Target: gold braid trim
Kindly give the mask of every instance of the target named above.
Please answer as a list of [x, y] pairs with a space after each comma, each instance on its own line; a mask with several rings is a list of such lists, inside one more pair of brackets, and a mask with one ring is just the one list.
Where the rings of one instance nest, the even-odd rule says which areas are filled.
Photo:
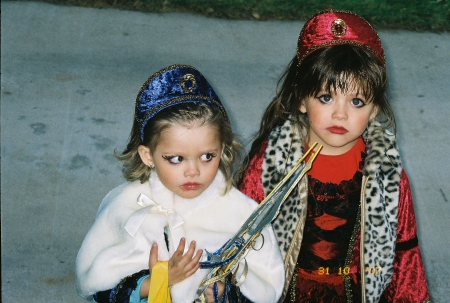
[[[347, 254], [345, 262], [345, 267], [350, 267], [351, 259], [352, 258], [359, 229], [361, 217], [361, 207], [358, 207], [358, 211], [355, 224], [354, 227], [349, 243]], [[348, 275], [344, 275], [344, 277], [345, 289], [348, 303], [353, 303], [353, 294], [351, 288], [351, 280], [349, 276]]]

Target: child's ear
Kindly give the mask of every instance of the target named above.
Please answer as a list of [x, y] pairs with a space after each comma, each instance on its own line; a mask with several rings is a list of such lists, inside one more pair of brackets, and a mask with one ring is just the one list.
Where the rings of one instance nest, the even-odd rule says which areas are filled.
[[307, 113], [306, 106], [305, 108], [304, 101], [301, 101], [299, 108], [300, 112], [304, 114]]
[[369, 118], [370, 121], [374, 120], [377, 116], [379, 111], [379, 107], [378, 106], [374, 106], [374, 109], [373, 107], [372, 112]]
[[154, 165], [153, 160], [151, 153], [150, 148], [144, 145], [139, 145], [138, 150], [138, 152], [143, 163], [148, 166], [151, 167], [155, 166]]

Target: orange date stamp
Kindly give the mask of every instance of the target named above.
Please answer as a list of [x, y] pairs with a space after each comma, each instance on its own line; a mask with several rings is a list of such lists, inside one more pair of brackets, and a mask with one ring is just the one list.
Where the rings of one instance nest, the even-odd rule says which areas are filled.
[[[352, 272], [350, 272], [350, 267], [346, 266], [347, 267], [340, 267], [335, 271], [334, 271], [328, 267], [320, 267], [317, 271], [318, 275], [329, 275], [335, 273], [333, 274], [342, 275], [348, 275]], [[381, 271], [381, 267], [377, 266], [375, 267], [366, 267], [364, 271], [368, 274], [378, 275]]]

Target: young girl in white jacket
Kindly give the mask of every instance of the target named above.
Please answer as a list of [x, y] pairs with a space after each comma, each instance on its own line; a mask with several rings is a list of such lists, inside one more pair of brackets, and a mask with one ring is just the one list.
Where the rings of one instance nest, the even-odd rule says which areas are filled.
[[[196, 291], [209, 270], [200, 268], [199, 262], [206, 259], [203, 249], [213, 253], [233, 236], [258, 204], [232, 186], [231, 170], [239, 148], [234, 138], [227, 114], [218, 97], [202, 74], [193, 67], [184, 65], [172, 65], [155, 73], [143, 85], [136, 99], [135, 118], [128, 145], [119, 158], [123, 163], [123, 174], [127, 182], [113, 189], [104, 199], [99, 208], [97, 216], [78, 253], [76, 269], [78, 291], [81, 296], [100, 302], [146, 302], [149, 295], [161, 286], [169, 289], [172, 302], [192, 302], [197, 299]], [[266, 227], [255, 247], [262, 246], [259, 251], [251, 250], [247, 255], [248, 272], [240, 288], [231, 284], [229, 279], [207, 288], [207, 302], [220, 300], [231, 302], [276, 302], [280, 296], [284, 283], [284, 268], [282, 259], [271, 227]]]

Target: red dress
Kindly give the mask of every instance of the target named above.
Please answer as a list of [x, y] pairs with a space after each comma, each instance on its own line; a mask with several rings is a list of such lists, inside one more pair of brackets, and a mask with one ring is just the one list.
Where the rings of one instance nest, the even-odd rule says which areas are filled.
[[[358, 215], [362, 174], [362, 165], [365, 154], [365, 144], [361, 138], [350, 151], [342, 155], [336, 156], [322, 155], [316, 159], [308, 175], [309, 187], [307, 215], [300, 253], [298, 257], [295, 283], [292, 284], [284, 302], [346, 302], [349, 295], [353, 297], [353, 302], [360, 302], [361, 292], [359, 249], [359, 232]], [[393, 279], [385, 291], [380, 302], [427, 302], [429, 297], [423, 265], [417, 240], [415, 217], [408, 178], [403, 169], [401, 177], [398, 216], [398, 230]], [[262, 164], [267, 144], [263, 144], [259, 153], [253, 158], [240, 187], [241, 191], [259, 202], [265, 198], [261, 180]], [[351, 294], [346, 294], [345, 282], [350, 285]]]
[[359, 233], [359, 226], [358, 221], [360, 205], [359, 206], [362, 176], [362, 161], [365, 155], [365, 143], [360, 139], [351, 150], [344, 154], [336, 156], [322, 155], [316, 159], [308, 175], [309, 187], [307, 212], [301, 249], [297, 262], [297, 276], [295, 286], [292, 285], [285, 302], [327, 302], [334, 303], [347, 302], [345, 283], [350, 283], [353, 298], [360, 298], [360, 287], [359, 264], [354, 262], [353, 253], [355, 240]]

